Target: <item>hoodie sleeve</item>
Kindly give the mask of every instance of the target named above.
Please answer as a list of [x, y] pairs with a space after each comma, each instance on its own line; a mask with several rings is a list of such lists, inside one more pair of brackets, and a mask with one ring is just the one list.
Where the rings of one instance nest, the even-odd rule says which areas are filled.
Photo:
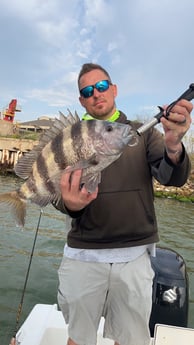
[[59, 201], [55, 202], [52, 203], [54, 207], [62, 213], [69, 215], [72, 218], [78, 218], [83, 214], [84, 210], [85, 209], [83, 209], [79, 211], [72, 211], [67, 208], [64, 203], [62, 199], [62, 197]]
[[151, 129], [147, 134], [145, 138], [145, 142], [147, 153], [148, 160], [151, 168], [151, 172], [158, 182], [162, 184], [167, 186], [171, 186], [180, 187], [185, 184], [190, 174], [191, 166], [190, 160], [188, 155], [183, 144], [182, 145], [183, 151], [179, 163], [175, 165], [169, 158], [165, 149], [164, 142], [164, 138], [161, 132], [155, 129]]

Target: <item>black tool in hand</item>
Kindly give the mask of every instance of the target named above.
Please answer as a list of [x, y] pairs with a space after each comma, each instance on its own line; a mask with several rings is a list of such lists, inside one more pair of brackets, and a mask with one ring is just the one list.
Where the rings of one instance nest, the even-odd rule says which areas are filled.
[[[164, 109], [163, 108], [159, 106], [160, 112], [156, 115], [149, 121], [141, 126], [137, 129], [137, 133], [140, 135], [152, 127], [159, 123], [162, 116], [164, 116]], [[192, 83], [186, 91], [176, 100], [169, 105], [166, 110], [166, 114], [165, 116], [168, 117], [170, 112], [172, 108], [179, 100], [184, 99], [191, 101], [194, 97], [194, 83]]]

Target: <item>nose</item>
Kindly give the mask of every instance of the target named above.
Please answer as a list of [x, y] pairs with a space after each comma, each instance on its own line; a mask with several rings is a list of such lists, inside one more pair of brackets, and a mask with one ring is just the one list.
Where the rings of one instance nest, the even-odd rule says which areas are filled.
[[98, 97], [100, 93], [96, 88], [94, 88], [93, 97]]

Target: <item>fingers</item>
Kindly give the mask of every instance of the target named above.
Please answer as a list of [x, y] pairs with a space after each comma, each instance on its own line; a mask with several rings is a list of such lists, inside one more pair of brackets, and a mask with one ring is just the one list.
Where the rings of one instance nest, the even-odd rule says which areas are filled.
[[97, 197], [98, 191], [98, 186], [95, 191], [91, 193], [89, 193], [85, 187], [84, 185], [80, 192], [84, 197], [85, 195], [85, 197], [88, 201], [92, 201], [93, 200]]
[[180, 105], [182, 108], [186, 108], [187, 112], [190, 113], [192, 112], [193, 108], [193, 104], [190, 102], [184, 99], [180, 100], [177, 104], [178, 108]]
[[66, 172], [62, 175], [61, 180], [61, 194], [63, 199], [66, 206], [67, 207], [71, 210], [77, 211], [83, 208], [96, 198], [98, 193], [98, 188], [92, 193], [88, 193], [88, 192], [84, 186], [82, 188], [80, 187], [82, 174], [82, 170], [75, 170], [77, 171], [70, 172]]
[[[191, 116], [190, 114], [193, 108], [193, 107], [192, 103], [186, 100], [182, 99], [173, 107], [172, 108], [169, 113], [167, 117], [165, 118], [169, 120], [169, 122], [176, 124], [185, 126], [185, 124], [187, 129], [188, 129], [191, 123]], [[171, 124], [164, 120], [160, 121], [168, 127], [168, 128], [172, 128]], [[167, 108], [165, 105], [164, 109], [167, 110]]]
[[178, 124], [184, 124], [189, 120], [190, 123], [190, 116], [189, 118], [187, 114], [184, 115], [183, 113], [174, 112], [170, 112], [167, 118], [166, 116], [166, 119], [170, 122], [172, 122]]
[[163, 126], [165, 131], [168, 130], [176, 131], [173, 134], [178, 133], [176, 134], [180, 133], [180, 136], [183, 137], [186, 132], [190, 127], [191, 119], [185, 116], [181, 115], [177, 113], [170, 113], [169, 117], [167, 118], [163, 117], [161, 118], [161, 122]]
[[167, 109], [170, 108], [170, 112], [176, 113], [176, 112], [181, 114], [183, 113], [187, 114], [188, 113], [190, 114], [192, 112], [193, 108], [193, 104], [190, 102], [184, 99], [181, 99], [181, 100], [177, 102], [174, 106], [170, 105], [170, 106], [165, 105], [164, 108], [165, 110], [169, 110]]
[[61, 181], [61, 185], [62, 184], [66, 185], [69, 191], [73, 191], [74, 192], [79, 190], [80, 189], [80, 185], [82, 173], [82, 170], [75, 170], [75, 171], [63, 174]]

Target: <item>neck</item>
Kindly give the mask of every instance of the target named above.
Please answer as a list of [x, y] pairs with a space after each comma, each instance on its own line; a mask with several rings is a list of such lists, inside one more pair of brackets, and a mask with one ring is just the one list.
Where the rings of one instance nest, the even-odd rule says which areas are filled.
[[[119, 118], [120, 114], [119, 110], [116, 109], [114, 113], [108, 118], [107, 117], [106, 121], [113, 122], [114, 122]], [[95, 118], [91, 115], [87, 113], [85, 113], [82, 118], [82, 120], [94, 120]]]

